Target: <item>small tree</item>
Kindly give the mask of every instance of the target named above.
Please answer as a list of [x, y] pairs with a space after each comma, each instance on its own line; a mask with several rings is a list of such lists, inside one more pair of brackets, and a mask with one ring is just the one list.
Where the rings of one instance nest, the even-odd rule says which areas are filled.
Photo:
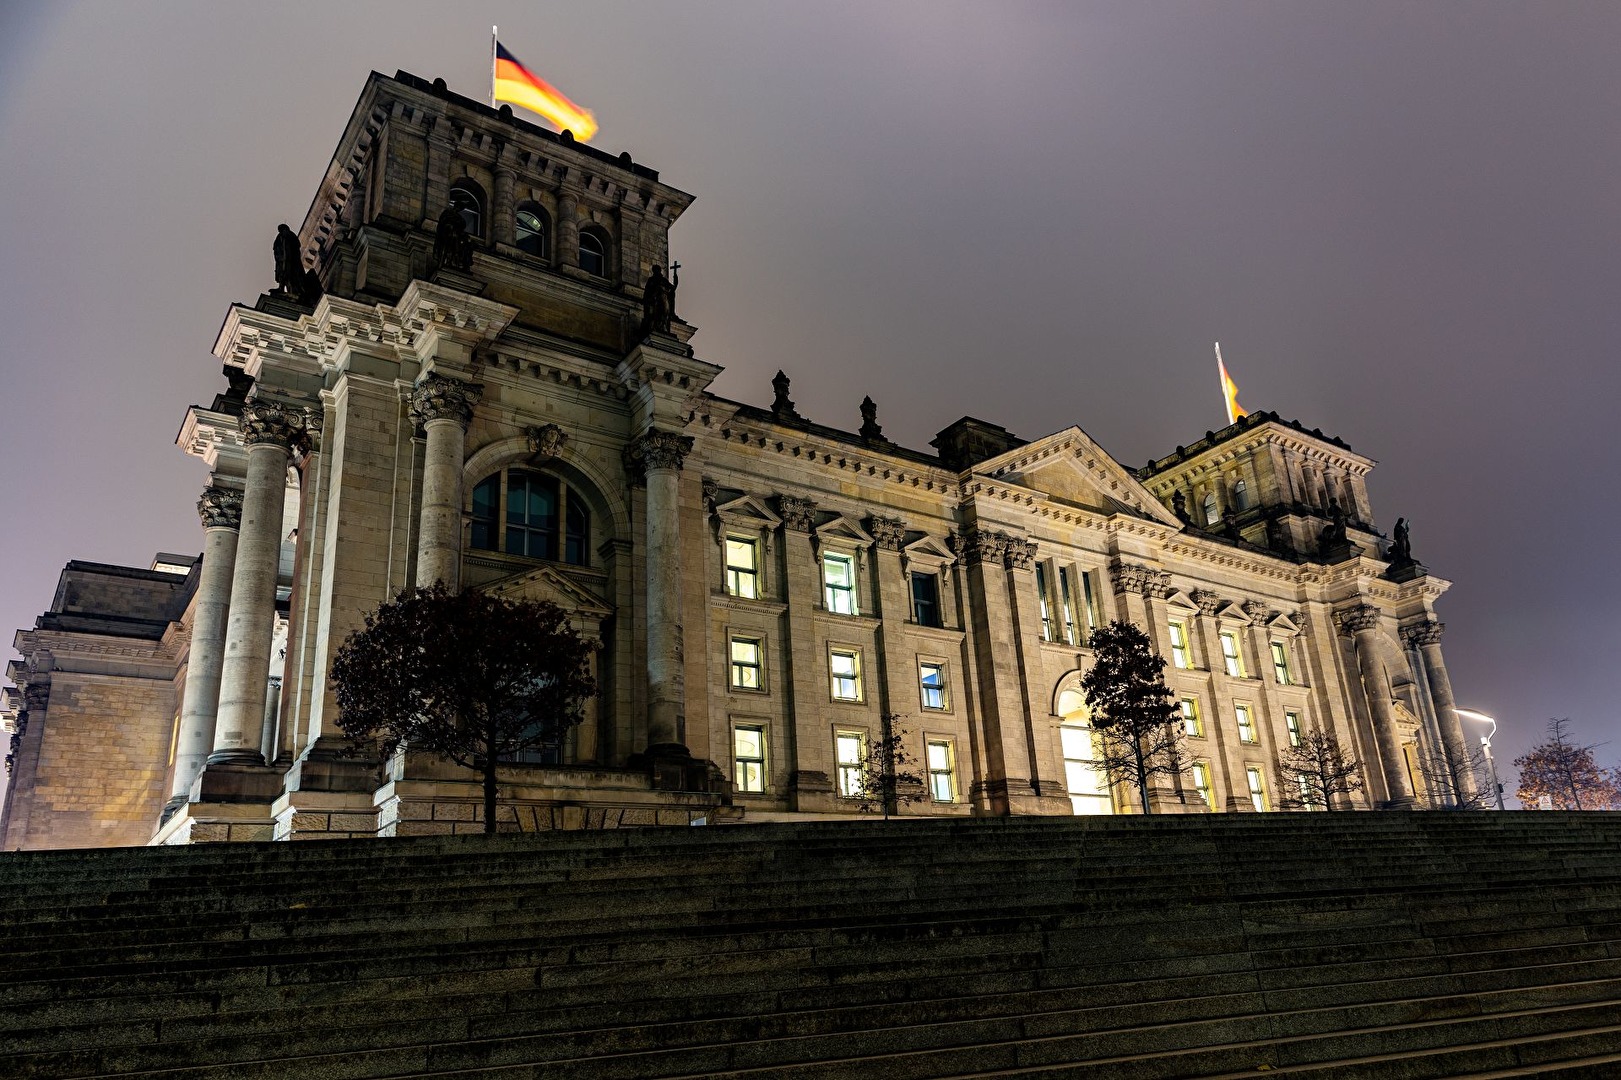
[[1541, 796], [1549, 796], [1555, 809], [1572, 810], [1601, 810], [1621, 807], [1621, 786], [1614, 771], [1607, 771], [1598, 766], [1593, 757], [1594, 745], [1579, 745], [1573, 742], [1565, 731], [1568, 717], [1548, 721], [1549, 739], [1512, 763], [1520, 770], [1520, 783], [1515, 795], [1527, 809], [1534, 809]]
[[1362, 766], [1357, 759], [1346, 752], [1335, 735], [1324, 730], [1310, 730], [1301, 734], [1300, 745], [1287, 747], [1278, 762], [1284, 789], [1277, 800], [1280, 808], [1289, 809], [1333, 811], [1335, 797], [1347, 797], [1363, 789]]
[[1467, 810], [1485, 810], [1495, 807], [1495, 794], [1488, 779], [1489, 771], [1483, 750], [1478, 747], [1468, 747], [1465, 761], [1457, 764], [1449, 761], [1440, 753], [1421, 761], [1419, 768], [1428, 790], [1451, 802], [1450, 809]]
[[550, 603], [502, 599], [474, 590], [452, 594], [442, 584], [405, 591], [367, 617], [365, 627], [351, 635], [337, 653], [331, 671], [339, 708], [338, 727], [359, 746], [375, 747], [385, 758], [403, 746], [432, 753], [482, 773], [485, 833], [495, 833], [496, 768], [503, 757], [556, 745], [564, 734], [583, 719], [583, 702], [597, 691], [588, 666], [593, 647], [572, 629], [564, 612]]
[[1090, 641], [1095, 663], [1080, 682], [1091, 716], [1091, 724], [1109, 783], [1131, 783], [1138, 790], [1143, 814], [1149, 814], [1148, 781], [1152, 775], [1179, 777], [1182, 767], [1181, 740], [1184, 733], [1180, 712], [1163, 677], [1164, 659], [1152, 651], [1147, 635], [1129, 622], [1115, 621], [1093, 631]]
[[881, 811], [885, 820], [903, 804], [919, 801], [927, 796], [924, 780], [912, 768], [917, 762], [906, 749], [905, 741], [908, 731], [895, 725], [900, 717], [894, 714], [883, 714], [881, 718], [881, 737], [869, 744], [861, 763], [861, 797], [857, 807], [863, 812]]

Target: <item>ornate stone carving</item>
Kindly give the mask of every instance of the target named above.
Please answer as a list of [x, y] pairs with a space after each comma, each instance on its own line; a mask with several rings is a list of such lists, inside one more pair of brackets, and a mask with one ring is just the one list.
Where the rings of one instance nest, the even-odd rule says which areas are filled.
[[1446, 624], [1436, 621], [1425, 621], [1400, 628], [1400, 636], [1405, 646], [1412, 647], [1422, 647], [1439, 644]]
[[650, 430], [631, 442], [627, 448], [628, 460], [641, 470], [669, 469], [680, 470], [685, 456], [692, 450], [694, 443], [693, 437], [655, 429]]
[[868, 530], [880, 547], [887, 550], [900, 551], [906, 529], [903, 519], [873, 515], [868, 521]]
[[417, 385], [412, 396], [411, 417], [419, 426], [438, 419], [452, 419], [465, 427], [471, 418], [473, 406], [482, 394], [482, 386], [436, 374], [430, 374]]
[[1378, 608], [1368, 604], [1362, 604], [1337, 613], [1337, 618], [1342, 629], [1346, 633], [1354, 635], [1362, 632], [1376, 629], [1380, 623], [1381, 613]]
[[1009, 538], [1006, 533], [972, 529], [954, 538], [952, 545], [955, 552], [969, 565], [975, 565], [983, 562], [998, 563], [1003, 562], [1007, 549]]
[[[711, 477], [705, 476], [701, 478], [702, 498], [706, 509], [710, 514], [715, 514], [720, 489], [718, 482]], [[718, 537], [719, 524], [717, 520], [716, 524]]]
[[31, 681], [23, 689], [24, 709], [31, 712], [47, 709], [50, 692], [50, 683], [46, 681]]
[[1115, 560], [1109, 567], [1117, 592], [1139, 593], [1146, 598], [1163, 599], [1170, 593], [1170, 572], [1144, 565]]
[[1220, 609], [1224, 603], [1223, 598], [1210, 590], [1195, 590], [1191, 596], [1201, 615], [1208, 617], [1214, 616]]
[[1269, 621], [1274, 613], [1269, 606], [1259, 600], [1248, 600], [1242, 606], [1245, 613], [1255, 625], [1262, 625]]
[[301, 410], [262, 400], [256, 400], [246, 404], [239, 418], [239, 427], [243, 435], [243, 445], [274, 444], [290, 450], [302, 446], [306, 439], [306, 418]]
[[785, 528], [808, 533], [813, 527], [817, 504], [811, 500], [794, 496], [782, 495], [778, 497], [778, 512]]
[[197, 504], [198, 513], [204, 528], [224, 527], [234, 529], [239, 528], [242, 511], [243, 496], [241, 491], [212, 485], [204, 490]]
[[1009, 570], [1028, 570], [1032, 568], [1037, 551], [1037, 543], [1019, 537], [1009, 536], [1005, 538], [1004, 565]]
[[865, 396], [860, 406], [860, 413], [863, 421], [858, 433], [862, 439], [872, 441], [885, 441], [881, 428], [876, 419], [877, 407], [870, 396]]
[[538, 463], [548, 461], [557, 457], [569, 436], [556, 424], [549, 423], [543, 426], [527, 428], [525, 433], [527, 438], [531, 459]]
[[794, 403], [789, 396], [790, 380], [780, 368], [772, 382], [774, 397], [772, 408], [773, 418], [780, 422], [799, 422], [804, 420], [796, 411]]

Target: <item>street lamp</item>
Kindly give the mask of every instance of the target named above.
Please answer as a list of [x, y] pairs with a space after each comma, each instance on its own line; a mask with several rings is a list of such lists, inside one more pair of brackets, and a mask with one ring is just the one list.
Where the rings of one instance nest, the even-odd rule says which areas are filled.
[[1473, 710], [1455, 707], [1455, 711], [1458, 715], [1485, 722], [1492, 726], [1487, 734], [1480, 736], [1495, 797], [1497, 809], [1501, 811], [1505, 809], [1501, 784], [1499, 783], [1491, 750], [1491, 740], [1497, 728], [1497, 721], [1489, 715]]

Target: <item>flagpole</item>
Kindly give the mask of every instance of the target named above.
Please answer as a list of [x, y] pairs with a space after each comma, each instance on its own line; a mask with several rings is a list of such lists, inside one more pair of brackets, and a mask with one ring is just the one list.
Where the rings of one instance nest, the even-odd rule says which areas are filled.
[[496, 104], [496, 92], [495, 88], [498, 42], [498, 27], [492, 24], [491, 74], [490, 95], [490, 104], [493, 109]]
[[1227, 387], [1228, 380], [1221, 355], [1218, 340], [1215, 344], [1215, 353], [1218, 364], [1218, 380], [1224, 404], [1228, 425], [1234, 423], [1236, 418], [1233, 412], [1231, 396], [1228, 392]]

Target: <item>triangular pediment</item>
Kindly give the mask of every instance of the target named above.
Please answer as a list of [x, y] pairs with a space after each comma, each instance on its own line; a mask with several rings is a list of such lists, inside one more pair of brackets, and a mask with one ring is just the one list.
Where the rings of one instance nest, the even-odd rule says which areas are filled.
[[1058, 502], [1106, 515], [1122, 513], [1180, 527], [1180, 521], [1136, 479], [1132, 471], [1118, 462], [1078, 427], [1071, 427], [982, 462], [974, 468], [974, 473], [1009, 482], [1041, 493]]
[[1166, 606], [1175, 612], [1185, 615], [1192, 615], [1197, 614], [1198, 608], [1194, 601], [1183, 591], [1178, 589], [1171, 592], [1166, 599]]
[[1300, 633], [1300, 627], [1295, 619], [1288, 614], [1279, 612], [1275, 614], [1269, 625], [1283, 632], [1296, 634]]
[[776, 528], [783, 520], [760, 498], [746, 493], [741, 496], [716, 505], [714, 513], [730, 523], [757, 523], [760, 528]]
[[873, 544], [873, 538], [855, 519], [843, 514], [838, 514], [815, 527], [815, 534], [818, 539], [824, 541], [830, 540], [841, 541], [866, 546]]
[[1247, 622], [1251, 621], [1250, 617], [1238, 603], [1229, 600], [1222, 603], [1216, 613], [1218, 617], [1231, 619], [1236, 621]]
[[602, 620], [612, 614], [612, 606], [594, 591], [552, 566], [542, 566], [480, 586], [485, 592], [504, 598], [551, 602], [565, 611], [592, 619]]
[[912, 557], [921, 557], [951, 562], [955, 562], [955, 556], [943, 540], [928, 534], [922, 534], [903, 546], [903, 553]]

